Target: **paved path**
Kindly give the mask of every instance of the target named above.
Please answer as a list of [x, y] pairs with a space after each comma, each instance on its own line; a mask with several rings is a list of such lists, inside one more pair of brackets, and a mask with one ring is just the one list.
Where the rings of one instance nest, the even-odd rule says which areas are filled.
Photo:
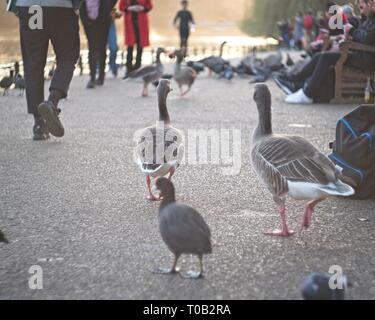
[[[250, 166], [250, 135], [258, 117], [252, 100], [253, 90], [246, 79], [235, 78], [231, 84], [201, 75], [188, 98], [180, 99], [175, 89], [169, 100], [172, 123], [186, 132], [190, 129], [240, 129], [242, 133], [242, 170], [238, 176], [223, 176], [222, 167], [215, 165], [186, 165], [181, 168], [175, 178], [178, 199], [197, 208], [211, 226], [215, 252], [204, 260], [208, 277], [201, 281], [188, 281], [175, 277], [161, 277], [149, 273], [156, 266], [169, 266], [171, 257], [158, 232], [157, 204], [146, 202], [144, 179], [132, 162], [133, 134], [135, 130], [153, 123], [157, 114], [155, 90], [148, 99], [140, 98], [141, 84], [109, 79], [104, 87], [89, 92], [84, 89], [88, 77], [74, 77], [69, 100], [62, 103], [66, 137], [41, 143], [31, 141], [32, 120], [25, 112], [25, 101], [14, 91], [7, 97], [0, 97], [0, 165], [0, 227], [11, 241], [9, 245], [0, 244], [0, 299], [52, 298], [87, 299], [101, 298], [146, 299], [299, 299], [298, 285], [303, 277], [314, 271], [328, 272], [330, 266], [339, 264], [354, 283], [353, 297], [359, 299], [375, 299], [375, 201], [357, 201], [333, 199], [319, 205], [310, 230], [287, 239], [272, 238], [263, 235], [262, 231], [277, 227], [279, 222], [277, 209], [268, 193], [258, 181]], [[353, 107], [334, 105], [290, 106], [283, 103], [283, 94], [270, 82], [273, 95], [274, 127], [276, 132], [303, 135], [328, 154], [328, 142], [333, 138], [336, 120]], [[28, 285], [29, 269], [34, 264], [43, 268], [44, 290], [29, 290]], [[291, 228], [298, 228], [304, 204], [300, 202], [289, 202], [287, 216]], [[184, 270], [195, 262], [188, 257], [181, 261]], [[368, 218], [368, 222], [361, 222], [358, 218]]]

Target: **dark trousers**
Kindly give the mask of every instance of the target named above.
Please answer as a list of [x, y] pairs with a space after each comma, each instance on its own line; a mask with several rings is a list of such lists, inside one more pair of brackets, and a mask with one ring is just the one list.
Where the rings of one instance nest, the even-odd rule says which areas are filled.
[[84, 28], [88, 41], [89, 55], [90, 77], [93, 82], [96, 78], [97, 71], [99, 72], [98, 79], [103, 81], [105, 77], [105, 72], [107, 53], [107, 44], [109, 31], [111, 20], [106, 18], [102, 18], [95, 21], [93, 21], [86, 19], [82, 20]]
[[140, 32], [138, 22], [137, 20], [133, 18], [133, 26], [136, 40], [137, 48], [136, 61], [134, 67], [133, 64], [133, 58], [134, 46], [128, 46], [127, 53], [127, 61], [126, 65], [127, 69], [127, 73], [132, 72], [130, 71], [138, 69], [141, 67], [142, 61], [143, 48], [140, 44]]
[[45, 7], [43, 9], [43, 28], [34, 30], [29, 28], [29, 20], [31, 16], [28, 12], [28, 8], [20, 7], [19, 11], [20, 35], [26, 85], [26, 93], [28, 112], [33, 114], [37, 114], [37, 108], [40, 103], [44, 101], [44, 73], [49, 43], [51, 41], [56, 57], [56, 68], [50, 86], [50, 91], [54, 90], [59, 91], [61, 97], [66, 97], [76, 64], [79, 57], [80, 47], [78, 16], [74, 13], [73, 9]]
[[190, 35], [189, 31], [190, 30], [180, 29], [180, 48], [184, 48], [187, 49], [188, 47], [188, 40]]
[[[293, 76], [293, 81], [300, 81], [305, 82], [304, 91], [307, 96], [314, 99], [318, 99], [320, 94], [322, 91], [322, 86], [326, 86], [328, 81], [327, 81], [331, 67], [335, 66], [341, 56], [341, 53], [331, 52], [316, 53], [309, 63], [297, 74]], [[346, 63], [347, 65], [351, 64], [351, 58], [350, 54]]]

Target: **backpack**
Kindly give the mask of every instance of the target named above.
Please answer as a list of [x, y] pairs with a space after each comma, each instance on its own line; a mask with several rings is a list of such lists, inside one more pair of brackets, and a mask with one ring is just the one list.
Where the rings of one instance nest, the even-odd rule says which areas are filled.
[[361, 105], [353, 111], [339, 120], [337, 124], [336, 133], [336, 140], [329, 145], [333, 150], [332, 154], [328, 156], [336, 165], [340, 169], [342, 169], [342, 175], [350, 179], [350, 183], [357, 193], [351, 198], [358, 199], [367, 199], [375, 196], [375, 105]]
[[304, 28], [309, 30], [313, 28], [314, 24], [313, 17], [310, 15], [308, 15], [304, 17]]

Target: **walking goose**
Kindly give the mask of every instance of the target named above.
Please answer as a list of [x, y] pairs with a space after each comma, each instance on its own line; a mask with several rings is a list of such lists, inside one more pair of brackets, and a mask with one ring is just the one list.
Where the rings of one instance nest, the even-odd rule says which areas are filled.
[[327, 198], [334, 196], [350, 196], [354, 194], [353, 188], [339, 180], [340, 174], [333, 163], [326, 156], [320, 152], [309, 142], [302, 137], [277, 135], [272, 133], [271, 108], [271, 95], [267, 86], [261, 83], [255, 87], [254, 99], [257, 105], [259, 116], [259, 122], [253, 133], [251, 155], [253, 166], [260, 179], [272, 194], [274, 201], [279, 205], [282, 229], [266, 233], [267, 235], [280, 236], [291, 236], [294, 232], [288, 229], [285, 216], [285, 204], [287, 194], [297, 200], [309, 200], [306, 206], [301, 225], [302, 229], [310, 227], [312, 214], [316, 205]]
[[184, 254], [190, 254], [199, 256], [200, 266], [200, 272], [194, 272], [191, 271], [182, 276], [188, 279], [197, 279], [203, 277], [203, 255], [212, 253], [211, 234], [209, 227], [203, 218], [195, 209], [183, 204], [176, 203], [175, 194], [175, 190], [172, 182], [165, 178], [161, 178], [156, 181], [156, 186], [161, 192], [163, 198], [159, 210], [159, 226], [161, 235], [163, 240], [170, 250], [174, 255], [174, 259], [172, 269], [158, 269], [153, 272], [157, 274], [174, 274], [178, 272], [176, 267], [179, 257]]
[[[182, 96], [186, 95], [191, 89], [191, 88], [194, 83], [197, 76], [197, 72], [193, 69], [189, 67], [182, 67], [181, 65], [184, 59], [184, 52], [181, 50], [176, 50], [171, 57], [175, 57], [177, 58], [173, 76], [179, 87], [181, 95]], [[189, 86], [187, 90], [183, 92], [183, 86], [185, 85]]]
[[223, 42], [220, 47], [220, 52], [219, 56], [211, 56], [203, 59], [197, 62], [203, 63], [209, 70], [210, 74], [213, 72], [217, 74], [221, 74], [224, 70], [225, 65], [230, 63], [228, 61], [222, 58], [223, 50], [223, 49], [227, 42]]
[[18, 95], [23, 96], [24, 94], [24, 92], [26, 88], [26, 84], [25, 80], [22, 76], [21, 74], [17, 74], [15, 80], [15, 89], [19, 89], [20, 90], [20, 94]]
[[14, 71], [12, 70], [10, 70], [10, 75], [6, 77], [3, 77], [0, 81], [0, 88], [4, 89], [3, 96], [5, 96], [8, 92], [9, 88], [11, 87], [14, 82]]
[[132, 79], [142, 78], [143, 80], [143, 87], [142, 96], [147, 98], [148, 94], [148, 85], [158, 80], [162, 77], [164, 70], [164, 68], [161, 62], [160, 58], [161, 54], [167, 52], [162, 48], [158, 48], [156, 54], [156, 65], [147, 66], [137, 70], [133, 71], [128, 74], [123, 78], [124, 80], [129, 78]]
[[157, 87], [159, 114], [159, 120], [156, 125], [151, 126], [141, 130], [136, 133], [137, 137], [137, 145], [135, 149], [135, 160], [141, 170], [146, 176], [146, 181], [149, 201], [155, 201], [160, 200], [154, 196], [151, 190], [151, 178], [156, 178], [163, 177], [169, 173], [169, 179], [171, 179], [182, 160], [184, 152], [183, 140], [183, 136], [181, 132], [170, 125], [170, 119], [166, 102], [168, 94], [172, 90], [170, 86], [170, 81], [162, 79]]

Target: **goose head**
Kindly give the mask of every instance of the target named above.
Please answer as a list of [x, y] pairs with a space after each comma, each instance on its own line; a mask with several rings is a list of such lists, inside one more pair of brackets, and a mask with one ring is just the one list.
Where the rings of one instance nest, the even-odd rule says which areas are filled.
[[263, 84], [256, 84], [253, 98], [257, 106], [259, 117], [259, 121], [257, 131], [258, 134], [262, 134], [264, 135], [272, 133], [271, 112], [271, 94], [269, 89], [267, 85]]

